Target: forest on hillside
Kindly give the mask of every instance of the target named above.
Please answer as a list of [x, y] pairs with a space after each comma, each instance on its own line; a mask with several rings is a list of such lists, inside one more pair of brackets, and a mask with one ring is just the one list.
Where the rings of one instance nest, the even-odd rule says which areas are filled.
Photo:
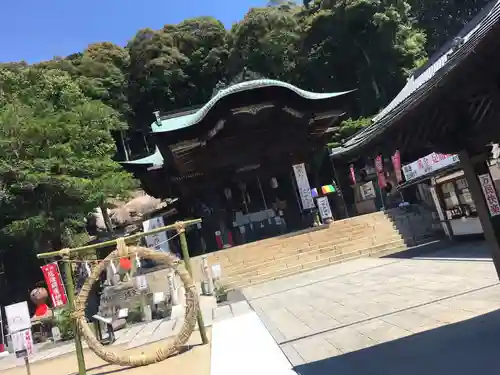
[[137, 184], [116, 162], [116, 142], [124, 136], [131, 157], [143, 156], [148, 152], [147, 135], [154, 110], [166, 111], [202, 104], [209, 100], [217, 89], [238, 81], [260, 77], [278, 79], [311, 91], [326, 92], [356, 89], [351, 117], [333, 137], [332, 143], [348, 136], [369, 122], [369, 118], [389, 102], [403, 86], [408, 76], [485, 5], [487, 0], [318, 0], [301, 3], [273, 0], [267, 7], [250, 9], [241, 21], [226, 29], [222, 23], [211, 17], [189, 19], [176, 25], [166, 25], [160, 30], [142, 29], [123, 47], [104, 41], [70, 55], [31, 65], [21, 62], [2, 63], [0, 70], [0, 251], [32, 250], [39, 251], [73, 245], [85, 237], [85, 219], [97, 207], [106, 207], [110, 199], [124, 196]]

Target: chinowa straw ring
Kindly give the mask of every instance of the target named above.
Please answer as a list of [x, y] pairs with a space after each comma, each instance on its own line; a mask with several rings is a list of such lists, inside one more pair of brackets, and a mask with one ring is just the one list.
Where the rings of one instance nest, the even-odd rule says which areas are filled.
[[[80, 292], [75, 301], [75, 310], [73, 314], [80, 332], [92, 351], [100, 358], [109, 363], [124, 366], [144, 366], [162, 361], [166, 359], [179, 351], [182, 346], [187, 342], [195, 327], [197, 314], [199, 307], [199, 303], [196, 288], [190, 275], [179, 260], [175, 257], [167, 253], [155, 251], [145, 247], [127, 246], [123, 238], [117, 239], [117, 249], [110, 253], [99, 265], [95, 267], [90, 275], [86, 280]], [[106, 261], [117, 257], [127, 257], [136, 254], [144, 258], [150, 259], [170, 267], [178, 274], [184, 285], [186, 301], [185, 316], [184, 322], [180, 331], [170, 343], [165, 347], [152, 351], [138, 355], [127, 355], [107, 350], [97, 339], [93, 331], [87, 322], [84, 312], [88, 299], [89, 293], [93, 285], [98, 279], [101, 272], [105, 269]]]

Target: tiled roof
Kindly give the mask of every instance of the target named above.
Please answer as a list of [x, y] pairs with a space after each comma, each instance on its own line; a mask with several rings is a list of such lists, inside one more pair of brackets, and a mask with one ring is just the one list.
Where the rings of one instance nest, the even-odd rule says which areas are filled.
[[282, 87], [290, 90], [302, 97], [309, 100], [315, 100], [328, 99], [346, 94], [352, 91], [332, 93], [316, 93], [303, 90], [292, 85], [281, 81], [266, 79], [260, 79], [238, 83], [220, 91], [208, 102], [202, 107], [193, 113], [186, 115], [162, 119], [159, 127], [155, 121], [150, 125], [153, 133], [167, 132], [189, 127], [201, 121], [205, 116], [214, 106], [220, 100], [232, 94], [243, 91], [273, 86]]
[[411, 76], [404, 87], [392, 101], [373, 119], [373, 123], [360, 131], [350, 138], [341, 146], [331, 150], [331, 156], [339, 156], [367, 143], [375, 136], [390, 126], [395, 118], [402, 114], [404, 110], [417, 103], [424, 98], [426, 93], [458, 65], [483, 38], [498, 22], [500, 18], [500, 0], [494, 0], [487, 6], [472, 20], [467, 24], [455, 38], [447, 43], [430, 58], [428, 62]]

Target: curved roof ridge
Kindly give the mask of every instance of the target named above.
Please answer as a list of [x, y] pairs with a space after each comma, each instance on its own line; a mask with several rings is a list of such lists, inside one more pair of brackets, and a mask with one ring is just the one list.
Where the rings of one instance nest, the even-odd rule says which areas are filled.
[[154, 153], [145, 157], [139, 159], [126, 161], [121, 161], [120, 163], [122, 164], [135, 165], [143, 165], [162, 166], [164, 163], [164, 159], [158, 147], [156, 147]]
[[155, 121], [151, 125], [152, 132], [166, 132], [180, 129], [188, 127], [200, 122], [215, 105], [219, 101], [225, 97], [238, 92], [259, 88], [266, 87], [276, 86], [285, 88], [294, 92], [298, 95], [309, 100], [316, 100], [327, 99], [347, 94], [355, 90], [332, 93], [315, 93], [301, 89], [291, 84], [276, 80], [268, 79], [261, 79], [242, 82], [221, 90], [201, 108], [194, 113], [187, 115], [170, 118], [161, 120], [161, 127]]

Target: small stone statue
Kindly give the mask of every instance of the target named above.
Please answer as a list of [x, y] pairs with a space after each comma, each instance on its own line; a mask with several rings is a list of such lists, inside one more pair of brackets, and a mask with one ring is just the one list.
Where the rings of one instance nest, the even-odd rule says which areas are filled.
[[42, 287], [37, 287], [31, 291], [30, 296], [31, 301], [35, 304], [36, 308], [34, 318], [42, 318], [51, 315], [51, 311], [46, 303], [48, 298], [48, 293], [46, 289]]

